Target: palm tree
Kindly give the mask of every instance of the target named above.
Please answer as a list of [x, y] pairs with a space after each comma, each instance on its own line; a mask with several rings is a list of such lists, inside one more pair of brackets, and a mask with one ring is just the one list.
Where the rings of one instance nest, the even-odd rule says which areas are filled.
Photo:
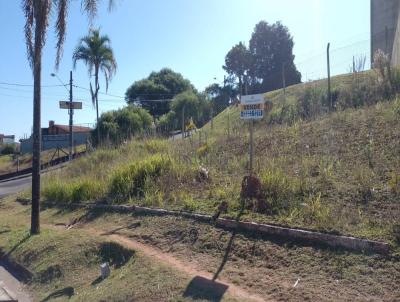
[[[71, 0], [22, 0], [22, 7], [25, 18], [25, 23], [24, 30], [27, 49], [27, 57], [33, 72], [34, 82], [33, 105], [33, 147], [32, 170], [32, 200], [31, 223], [31, 234], [36, 234], [40, 232], [40, 222], [39, 217], [40, 207], [39, 203], [40, 199], [40, 183], [41, 119], [41, 67], [42, 51], [45, 44], [46, 35], [49, 25], [49, 18], [51, 14], [55, 14], [56, 20], [55, 25], [55, 29], [57, 37], [57, 52], [55, 61], [56, 69], [58, 68], [62, 54], [66, 31], [66, 26], [68, 10]], [[81, 0], [81, 5], [88, 15], [90, 21], [96, 16], [98, 0]], [[109, 10], [112, 6], [114, 0], [109, 0]]]
[[117, 67], [116, 61], [114, 57], [113, 51], [110, 45], [110, 38], [106, 35], [100, 35], [99, 28], [94, 30], [90, 30], [89, 34], [82, 38], [80, 40], [73, 54], [74, 69], [78, 60], [82, 60], [88, 68], [89, 75], [94, 74], [94, 91], [90, 81], [90, 90], [92, 98], [92, 102], [96, 109], [97, 125], [97, 133], [98, 141], [100, 140], [99, 125], [98, 94], [100, 88], [99, 81], [99, 70], [105, 75], [106, 90], [107, 92], [109, 82], [116, 71]]

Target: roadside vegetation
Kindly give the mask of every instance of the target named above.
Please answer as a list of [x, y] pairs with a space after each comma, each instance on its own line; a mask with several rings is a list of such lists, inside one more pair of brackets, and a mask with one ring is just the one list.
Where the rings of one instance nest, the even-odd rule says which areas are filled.
[[[387, 240], [398, 246], [398, 220], [400, 216], [399, 191], [399, 164], [400, 102], [396, 95], [398, 84], [397, 71], [388, 70], [384, 63], [375, 70], [335, 77], [332, 81], [335, 110], [330, 109], [326, 101], [326, 80], [296, 85], [286, 89], [285, 99], [282, 90], [266, 93], [266, 99], [274, 105], [263, 121], [256, 123], [255, 138], [255, 171], [261, 182], [261, 191], [256, 200], [247, 202], [243, 219], [352, 235], [373, 239]], [[148, 139], [132, 140], [127, 143], [106, 149], [100, 149], [88, 156], [78, 160], [61, 172], [56, 172], [46, 177], [43, 189], [43, 199], [53, 202], [100, 202], [144, 205], [213, 214], [222, 202], [228, 203], [228, 210], [224, 217], [235, 217], [240, 209], [241, 182], [248, 169], [248, 125], [239, 119], [239, 107], [231, 106], [187, 140]], [[205, 178], [204, 169], [208, 172]]]

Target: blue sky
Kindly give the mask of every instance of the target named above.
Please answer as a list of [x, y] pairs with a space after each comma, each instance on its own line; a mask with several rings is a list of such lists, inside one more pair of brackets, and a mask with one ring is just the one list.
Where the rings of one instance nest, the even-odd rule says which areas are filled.
[[[222, 67], [225, 55], [233, 45], [241, 41], [248, 43], [255, 24], [262, 20], [272, 23], [279, 20], [289, 28], [295, 42], [294, 53], [296, 57], [295, 61], [305, 80], [326, 77], [325, 53], [327, 41], [331, 43], [332, 74], [338, 74], [348, 72], [353, 55], [366, 55], [369, 62], [370, 0], [364, 0], [212, 0], [117, 0], [116, 9], [108, 14], [104, 0], [93, 26], [101, 28], [101, 33], [109, 35], [118, 65], [118, 70], [109, 87], [109, 95], [100, 96], [100, 112], [119, 108], [125, 105], [123, 97], [127, 88], [135, 81], [144, 78], [152, 71], [167, 67], [179, 72], [201, 90], [213, 82], [215, 77], [221, 82], [224, 74]], [[27, 61], [23, 31], [24, 19], [19, 0], [0, 0], [0, 34], [1, 38], [0, 82], [33, 85], [32, 74]], [[19, 138], [30, 133], [32, 125], [32, 87], [0, 84], [0, 133], [14, 134]], [[88, 21], [80, 9], [80, 1], [72, 1], [63, 58], [57, 74], [66, 84], [69, 79], [69, 72], [72, 68], [72, 52], [80, 37], [88, 32]], [[49, 119], [61, 124], [68, 124], [67, 110], [58, 109], [58, 101], [68, 99], [68, 92], [62, 87], [44, 87], [42, 91], [42, 125], [47, 126]], [[48, 33], [43, 59], [42, 85], [59, 85], [56, 78], [49, 76], [54, 71], [55, 43], [52, 23]], [[83, 110], [75, 111], [74, 120], [75, 124], [94, 123], [95, 111], [92, 106], [88, 92], [81, 89], [74, 89], [74, 99], [84, 101]], [[74, 84], [89, 88], [88, 70], [79, 62], [74, 74]], [[105, 92], [105, 86], [102, 82], [101, 91]]]

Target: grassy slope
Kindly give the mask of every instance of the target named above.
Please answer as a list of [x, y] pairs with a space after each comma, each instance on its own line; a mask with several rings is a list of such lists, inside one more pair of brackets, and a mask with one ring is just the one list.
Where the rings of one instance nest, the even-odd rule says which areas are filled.
[[[263, 121], [256, 123], [255, 138], [255, 170], [269, 190], [279, 197], [271, 202], [271, 214], [258, 214], [247, 210], [244, 219], [331, 231], [390, 241], [397, 246], [393, 229], [400, 215], [399, 188], [400, 178], [399, 101], [377, 103], [373, 106], [346, 110], [324, 115], [310, 121], [297, 121], [292, 124], [273, 125], [269, 123], [270, 115]], [[238, 118], [238, 108], [233, 107], [226, 110], [213, 120], [214, 129], [208, 124], [190, 140], [166, 141], [162, 140], [136, 141], [112, 150], [100, 150], [88, 157], [81, 159], [66, 169], [48, 176], [49, 181], [45, 182], [44, 195], [47, 199], [65, 201], [77, 201], [105, 199], [109, 202], [120, 202], [212, 213], [221, 201], [227, 201], [229, 205], [228, 216], [234, 216], [238, 210], [241, 180], [247, 172], [248, 129], [246, 124]], [[132, 180], [124, 169], [131, 163], [142, 163], [157, 154], [165, 156], [172, 161], [172, 167], [160, 176], [148, 179], [140, 189], [118, 198], [114, 196], [111, 189], [115, 175], [124, 180], [127, 187], [132, 186]], [[287, 102], [295, 103], [304, 89], [304, 85], [323, 89], [327, 83], [320, 81], [287, 88]], [[282, 108], [282, 91], [275, 91], [265, 95], [275, 104], [272, 114]], [[198, 181], [196, 172], [201, 164], [210, 170], [211, 180], [206, 182]], [[334, 88], [351, 81], [351, 76], [340, 76], [333, 79]]]

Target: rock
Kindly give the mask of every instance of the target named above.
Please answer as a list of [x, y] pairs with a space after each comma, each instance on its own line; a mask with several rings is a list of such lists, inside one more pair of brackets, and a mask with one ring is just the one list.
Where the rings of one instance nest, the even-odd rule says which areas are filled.
[[100, 266], [101, 271], [101, 275], [102, 279], [103, 279], [107, 278], [110, 274], [110, 268], [108, 263], [106, 261], [104, 264], [103, 262]]

